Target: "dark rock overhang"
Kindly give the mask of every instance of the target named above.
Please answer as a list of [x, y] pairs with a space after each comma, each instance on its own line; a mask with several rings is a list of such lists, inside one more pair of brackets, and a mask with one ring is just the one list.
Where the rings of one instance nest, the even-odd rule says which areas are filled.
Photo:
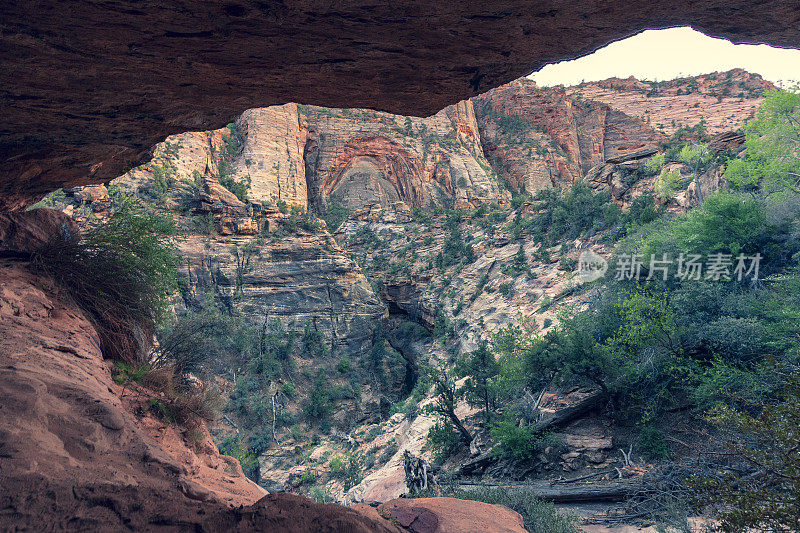
[[367, 1], [273, 0], [190, 1], [119, 0], [70, 2], [17, 0], [3, 3], [0, 13], [0, 90], [3, 96], [0, 132], [0, 210], [21, 208], [57, 187], [107, 181], [148, 158], [150, 147], [175, 132], [221, 127], [245, 109], [293, 101], [335, 107], [366, 107], [420, 117], [534, 71], [550, 62], [577, 57], [644, 29], [689, 25], [708, 34], [742, 42], [765, 42], [780, 46], [800, 46], [800, 4], [787, 0], [682, 0], [662, 2], [552, 0], [463, 2], [392, 0]]

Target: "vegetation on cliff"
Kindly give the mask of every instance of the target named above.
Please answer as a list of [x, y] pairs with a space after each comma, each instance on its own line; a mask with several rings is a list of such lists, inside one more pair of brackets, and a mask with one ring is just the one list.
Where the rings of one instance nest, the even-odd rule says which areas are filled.
[[[466, 385], [455, 390], [482, 411], [494, 445], [501, 454], [516, 462], [530, 460], [542, 449], [543, 435], [520, 398], [556, 383], [592, 385], [602, 392], [607, 410], [619, 423], [638, 426], [640, 452], [651, 458], [667, 459], [672, 455], [665, 439], [671, 429], [661, 422], [668, 414], [681, 411], [697, 423], [709, 420], [732, 457], [743, 460], [744, 471], [723, 462], [696, 474], [693, 486], [713, 504], [725, 532], [759, 527], [779, 531], [796, 530], [798, 489], [797, 380], [800, 363], [796, 342], [800, 320], [800, 273], [796, 264], [800, 253], [800, 213], [794, 174], [799, 133], [795, 120], [800, 104], [795, 92], [778, 91], [768, 96], [756, 120], [746, 127], [748, 156], [731, 162], [727, 172], [734, 187], [748, 193], [719, 191], [685, 214], [671, 215], [654, 211], [643, 220], [626, 226], [628, 236], [617, 243], [607, 276], [586, 309], [564, 310], [557, 326], [542, 334], [527, 326], [509, 325], [454, 367], [455, 376], [467, 377]], [[584, 201], [582, 208], [559, 215], [559, 206], [528, 220], [539, 234], [548, 235], [541, 228], [558, 228], [553, 235], [573, 238], [593, 228], [609, 228], [608, 210]], [[659, 262], [654, 259], [693, 257], [707, 266], [724, 259], [723, 268], [710, 268], [694, 277], [680, 261]], [[441, 424], [431, 433], [430, 443], [442, 452], [454, 449]], [[704, 148], [685, 144], [678, 157], [686, 163], [699, 165]], [[562, 197], [555, 194], [544, 203], [575, 202], [575, 193], [592, 200], [591, 194], [579, 190]]]
[[100, 337], [101, 348], [105, 357], [131, 362], [137, 361], [144, 356], [142, 338], [147, 332], [152, 333], [166, 314], [177, 285], [177, 256], [172, 234], [175, 226], [172, 220], [147, 211], [131, 197], [118, 196], [115, 215], [107, 221], [95, 224], [79, 234], [61, 233], [35, 253], [32, 264], [35, 269], [54, 279], [87, 313], [93, 321]]

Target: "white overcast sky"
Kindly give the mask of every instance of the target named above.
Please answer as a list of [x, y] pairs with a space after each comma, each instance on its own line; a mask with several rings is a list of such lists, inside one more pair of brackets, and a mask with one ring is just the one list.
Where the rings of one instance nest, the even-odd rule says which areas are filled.
[[548, 65], [529, 76], [541, 86], [563, 85], [574, 85], [584, 81], [596, 81], [615, 76], [625, 78], [632, 75], [639, 79], [663, 81], [680, 77], [728, 70], [738, 67], [758, 74], [775, 83], [800, 80], [800, 50], [775, 48], [765, 45], [735, 45], [726, 40], [709, 37], [688, 27], [660, 30], [648, 30], [629, 38], [612, 43], [590, 55], [578, 59]]

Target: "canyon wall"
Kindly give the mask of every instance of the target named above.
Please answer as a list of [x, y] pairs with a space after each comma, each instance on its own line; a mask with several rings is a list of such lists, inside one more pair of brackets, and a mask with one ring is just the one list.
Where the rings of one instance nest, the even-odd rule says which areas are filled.
[[497, 171], [512, 187], [532, 192], [549, 187], [568, 185], [583, 177], [592, 167], [609, 159], [641, 150], [654, 149], [663, 136], [639, 120], [599, 102], [574, 100], [563, 87], [540, 88], [533, 81], [523, 78], [492, 90], [474, 99], [485, 153]]
[[306, 140], [306, 129], [301, 127], [297, 104], [290, 103], [286, 105], [246, 110], [239, 118], [237, 124], [245, 140], [240, 153], [235, 160], [232, 174], [238, 180], [249, 180], [251, 184], [248, 196], [251, 200], [265, 204], [276, 203], [279, 199], [291, 205], [307, 208], [307, 188], [303, 152]]
[[601, 102], [616, 110], [641, 119], [658, 131], [670, 135], [682, 126], [694, 126], [704, 121], [709, 135], [738, 130], [753, 115], [760, 105], [764, 91], [776, 89], [774, 85], [760, 76], [740, 69], [733, 70], [660, 82], [641, 81], [631, 77], [626, 79], [612, 78], [602, 81], [585, 83], [566, 89], [567, 94], [574, 98]]
[[485, 158], [471, 101], [464, 101], [427, 118], [407, 117], [363, 109], [333, 109], [305, 106], [303, 110], [309, 130], [306, 152], [306, 172], [311, 203], [324, 211], [328, 203], [332, 201], [354, 209], [376, 204], [386, 208], [399, 201], [410, 207], [473, 207], [487, 200], [497, 200], [501, 195], [491, 167]]

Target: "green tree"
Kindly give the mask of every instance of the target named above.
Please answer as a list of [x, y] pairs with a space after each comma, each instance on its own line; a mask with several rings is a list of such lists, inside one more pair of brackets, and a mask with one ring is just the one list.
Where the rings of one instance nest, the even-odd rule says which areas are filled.
[[[743, 459], [755, 469], [755, 474], [744, 479], [726, 475], [701, 481], [709, 502], [714, 502], [718, 508], [717, 517], [720, 522], [720, 529], [727, 532], [760, 531], [800, 531], [800, 429], [800, 373], [795, 369], [779, 402], [764, 406], [759, 415], [754, 415], [722, 405], [712, 412], [710, 420], [727, 434], [726, 444], [735, 455]], [[775, 368], [776, 373], [785, 369]]]
[[712, 160], [710, 152], [706, 144], [687, 144], [680, 150], [679, 159], [690, 167], [692, 174], [692, 178], [695, 184], [699, 202], [703, 203], [703, 196], [699, 180], [699, 176], [707, 170]]
[[456, 414], [455, 409], [461, 394], [452, 378], [444, 370], [431, 370], [431, 378], [434, 384], [434, 392], [435, 402], [429, 406], [429, 410], [439, 415], [455, 427], [460, 434], [465, 443], [469, 444], [473, 438], [471, 434], [466, 428]]
[[795, 193], [800, 192], [800, 153], [797, 148], [800, 143], [800, 93], [797, 86], [787, 90], [772, 91], [766, 95], [755, 118], [744, 126], [746, 153], [745, 158], [731, 160], [725, 173], [733, 186], [743, 189], [761, 188], [770, 192], [789, 191]]
[[497, 400], [497, 390], [494, 382], [500, 371], [500, 366], [486, 341], [480, 341], [476, 350], [460, 358], [456, 364], [456, 374], [460, 377], [467, 377], [461, 390], [467, 402], [474, 406], [478, 406], [483, 409], [486, 422], [489, 423]]

